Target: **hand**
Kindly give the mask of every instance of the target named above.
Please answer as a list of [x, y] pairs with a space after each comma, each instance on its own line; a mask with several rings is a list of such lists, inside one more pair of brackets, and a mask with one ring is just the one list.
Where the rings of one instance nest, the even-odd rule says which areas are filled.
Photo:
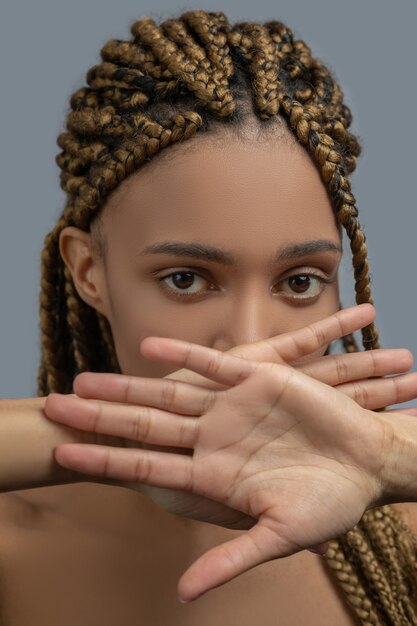
[[[330, 385], [337, 385], [339, 390], [352, 397], [366, 408], [375, 408], [414, 399], [416, 390], [416, 375], [400, 376], [394, 378], [367, 380], [369, 376], [382, 376], [407, 371], [412, 365], [412, 357], [408, 350], [378, 350], [359, 353], [321, 357], [299, 366], [300, 370]], [[76, 377], [73, 385], [77, 395], [89, 400], [89, 406], [65, 403], [65, 396], [51, 394], [46, 401], [45, 413], [51, 419], [76, 428], [93, 431], [97, 410], [111, 414], [116, 422], [121, 412], [128, 411], [133, 415], [138, 413], [136, 389], [142, 389], [142, 379], [123, 375], [83, 373]], [[284, 358], [294, 364], [307, 356], [324, 350], [329, 343], [370, 323], [374, 320], [375, 310], [371, 305], [362, 305], [343, 310], [310, 326], [263, 341], [236, 347], [228, 352], [258, 361], [282, 362]], [[147, 495], [164, 509], [172, 513], [234, 529], [248, 529], [256, 522], [253, 518], [196, 494], [135, 483], [129, 486]], [[186, 369], [182, 369], [165, 377], [196, 383], [209, 389], [223, 389], [224, 385]], [[117, 441], [115, 437], [108, 444], [123, 447], [141, 447], [168, 452], [173, 451], [184, 454], [190, 454], [190, 450], [156, 446], [151, 443], [125, 438]], [[105, 436], [96, 433], [96, 443], [106, 444]], [[109, 424], [108, 435], [113, 433]], [[165, 391], [169, 396], [169, 386]], [[110, 484], [119, 484], [114, 480]]]
[[[314, 359], [314, 354], [321, 354], [329, 344], [372, 323], [375, 318], [375, 308], [369, 304], [363, 304], [342, 310], [326, 318], [295, 331], [286, 333], [267, 339], [237, 346], [227, 351], [228, 354], [255, 361], [287, 364], [312, 377], [331, 386], [337, 386], [339, 390], [351, 397], [364, 408], [375, 409], [406, 401], [414, 398], [416, 376], [412, 374], [383, 380], [367, 380], [371, 377], [380, 377], [407, 372], [413, 366], [413, 358], [411, 352], [405, 349], [390, 350], [382, 349], [348, 354], [319, 356]], [[167, 378], [197, 384], [208, 389], [223, 389], [223, 385], [183, 368], [164, 377]], [[105, 393], [105, 397], [90, 395], [95, 392], [100, 393], [100, 381], [84, 378], [77, 388], [78, 395], [86, 398], [95, 397], [110, 401], [109, 394]], [[103, 381], [103, 387], [112, 380]]]
[[[168, 398], [166, 381], [155, 379], [138, 379], [135, 401], [147, 407], [145, 411], [120, 415], [116, 421], [107, 413], [97, 414], [96, 431], [106, 433], [109, 428], [120, 437], [132, 437], [158, 444], [185, 447], [193, 450], [193, 456], [136, 449], [125, 450], [112, 447], [64, 444], [56, 449], [56, 460], [66, 467], [90, 474], [190, 491], [240, 511], [257, 520], [253, 527], [236, 538], [206, 552], [181, 577], [178, 586], [179, 596], [188, 601], [264, 562], [296, 553], [311, 545], [326, 542], [347, 532], [358, 523], [365, 511], [381, 501], [383, 493], [383, 469], [391, 450], [392, 433], [386, 422], [338, 391], [286, 366], [268, 363], [257, 363], [194, 344], [174, 339], [148, 337], [141, 344], [142, 353], [148, 358], [181, 365], [225, 386], [224, 390], [210, 390], [173, 380]], [[70, 397], [69, 402], [84, 402]]]

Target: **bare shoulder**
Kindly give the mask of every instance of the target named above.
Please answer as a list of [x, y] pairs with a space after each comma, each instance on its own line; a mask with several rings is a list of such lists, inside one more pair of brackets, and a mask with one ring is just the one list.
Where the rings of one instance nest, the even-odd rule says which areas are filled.
[[14, 492], [9, 492], [5, 493], [0, 493], [0, 524], [3, 529], [12, 528], [19, 526], [31, 525], [36, 519], [40, 520], [42, 513], [41, 507], [38, 506], [36, 502], [26, 497], [24, 493]]
[[95, 485], [77, 483], [71, 484], [36, 488], [0, 493], [0, 544], [11, 549], [12, 543], [10, 539], [15, 537], [18, 532], [27, 531], [31, 533], [44, 529], [52, 529], [58, 526], [63, 529], [87, 527], [92, 518], [92, 513], [96, 512], [94, 519], [95, 525], [101, 519], [106, 520], [107, 509], [100, 514], [100, 510], [97, 510], [97, 495], [101, 495], [102, 502], [107, 500], [99, 489], [94, 489]]
[[0, 524], [4, 532], [0, 536], [8, 537], [19, 530], [26, 530], [32, 533], [42, 529], [53, 531], [79, 533], [93, 533], [102, 532], [112, 536], [118, 535], [142, 537], [149, 533], [153, 515], [159, 507], [143, 495], [126, 488], [86, 482], [80, 482], [22, 490], [14, 492], [0, 493]]
[[9, 530], [0, 532], [1, 590], [4, 625], [40, 626], [59, 622], [63, 626], [111, 626], [116, 623], [133, 626], [139, 623], [210, 626], [214, 623], [245, 626], [261, 623], [266, 626], [295, 624], [353, 626], [353, 616], [332, 579], [324, 572], [322, 559], [306, 551], [262, 564], [208, 594], [195, 603], [180, 605], [176, 592], [179, 577], [202, 553], [236, 536], [237, 532], [171, 515], [143, 496], [126, 489], [84, 483], [0, 494], [0, 511]]

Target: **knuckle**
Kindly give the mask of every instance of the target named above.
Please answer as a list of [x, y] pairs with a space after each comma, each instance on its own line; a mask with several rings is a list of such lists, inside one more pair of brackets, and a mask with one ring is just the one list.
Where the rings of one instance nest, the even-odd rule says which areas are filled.
[[341, 338], [345, 336], [346, 332], [341, 318], [343, 311], [339, 311], [336, 315], [335, 317], [336, 331], [336, 337]]
[[132, 376], [128, 376], [127, 379], [125, 390], [125, 394], [124, 401], [125, 403], [130, 404], [132, 400], [133, 393], [134, 377]]
[[192, 467], [191, 463], [187, 464], [185, 472], [186, 472], [185, 480], [184, 481], [184, 485], [183, 489], [188, 492], [192, 492], [194, 484]]
[[134, 464], [133, 471], [134, 480], [138, 483], [148, 483], [151, 471], [151, 460], [148, 451], [143, 450], [136, 460]]
[[218, 352], [215, 352], [211, 357], [208, 363], [207, 368], [207, 373], [209, 377], [216, 377], [220, 369], [222, 361], [222, 353]]
[[100, 427], [100, 423], [102, 423], [103, 419], [104, 405], [99, 403], [97, 406], [97, 410], [92, 417], [91, 430], [98, 435]]
[[376, 350], [370, 350], [366, 353], [370, 356], [367, 357], [370, 359], [372, 371], [371, 375], [374, 376], [377, 374], [378, 368], [378, 357], [380, 353]]
[[346, 362], [344, 358], [340, 358], [334, 357], [334, 362], [336, 370], [337, 379], [339, 383], [342, 383], [348, 380], [349, 380], [349, 370]]
[[323, 346], [326, 342], [326, 335], [323, 329], [321, 324], [312, 324], [308, 326], [309, 331], [312, 333], [314, 346], [318, 348], [319, 347]]
[[187, 369], [189, 366], [190, 360], [192, 356], [193, 349], [193, 345], [190, 343], [186, 343], [185, 347], [184, 347], [186, 351], [184, 358], [184, 364]]
[[[390, 379], [392, 381], [394, 396], [394, 400], [395, 398], [394, 404], [400, 403], [402, 399], [401, 397], [401, 393], [400, 386], [395, 378]], [[392, 403], [393, 402], [389, 403], [392, 404]]]
[[185, 446], [187, 442], [187, 433], [184, 422], [182, 421], [181, 421], [179, 426], [178, 435], [178, 439], [177, 443], [181, 448], [181, 446]]
[[353, 388], [354, 386], [354, 399], [358, 404], [364, 408], [367, 408], [369, 405], [369, 395], [367, 389], [365, 385], [361, 383], [354, 383]]
[[187, 447], [190, 442], [190, 438], [191, 418], [189, 421], [184, 418], [179, 424], [178, 437], [178, 445], [181, 447]]
[[214, 405], [215, 401], [216, 401], [217, 393], [213, 390], [207, 390], [207, 392], [203, 401], [203, 411], [201, 412], [205, 413], [209, 412]]
[[151, 420], [151, 416], [149, 407], [141, 407], [141, 409], [137, 411], [133, 419], [132, 424], [132, 434], [131, 438], [135, 441], [141, 441], [146, 442], [150, 439]]
[[198, 418], [196, 418], [191, 420], [191, 425], [189, 429], [189, 445], [194, 446], [197, 441], [198, 441], [200, 434], [200, 423]]
[[161, 394], [161, 402], [163, 410], [169, 410], [175, 404], [176, 396], [176, 384], [174, 380], [164, 379], [163, 382]]
[[236, 551], [232, 551], [227, 544], [224, 544], [221, 548], [222, 555], [231, 565], [233, 569], [234, 570], [239, 568], [241, 563], [237, 561], [236, 556]]
[[111, 450], [107, 449], [104, 457], [103, 468], [103, 476], [107, 478], [110, 477], [110, 454]]

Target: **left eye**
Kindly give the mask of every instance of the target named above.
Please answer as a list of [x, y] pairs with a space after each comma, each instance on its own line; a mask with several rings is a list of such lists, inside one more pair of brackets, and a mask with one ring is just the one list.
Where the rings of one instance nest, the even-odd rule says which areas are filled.
[[303, 298], [314, 297], [320, 293], [324, 279], [318, 276], [311, 274], [299, 274], [288, 277], [280, 283], [282, 291], [290, 296]]

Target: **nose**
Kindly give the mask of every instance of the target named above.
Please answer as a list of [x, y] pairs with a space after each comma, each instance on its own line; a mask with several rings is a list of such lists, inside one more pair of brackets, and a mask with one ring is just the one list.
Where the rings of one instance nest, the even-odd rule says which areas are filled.
[[214, 348], [222, 351], [226, 351], [238, 345], [264, 340], [284, 332], [289, 323], [284, 318], [282, 308], [279, 304], [276, 297], [267, 289], [252, 285], [234, 297], [230, 296], [229, 300], [222, 309], [222, 316], [216, 324]]

